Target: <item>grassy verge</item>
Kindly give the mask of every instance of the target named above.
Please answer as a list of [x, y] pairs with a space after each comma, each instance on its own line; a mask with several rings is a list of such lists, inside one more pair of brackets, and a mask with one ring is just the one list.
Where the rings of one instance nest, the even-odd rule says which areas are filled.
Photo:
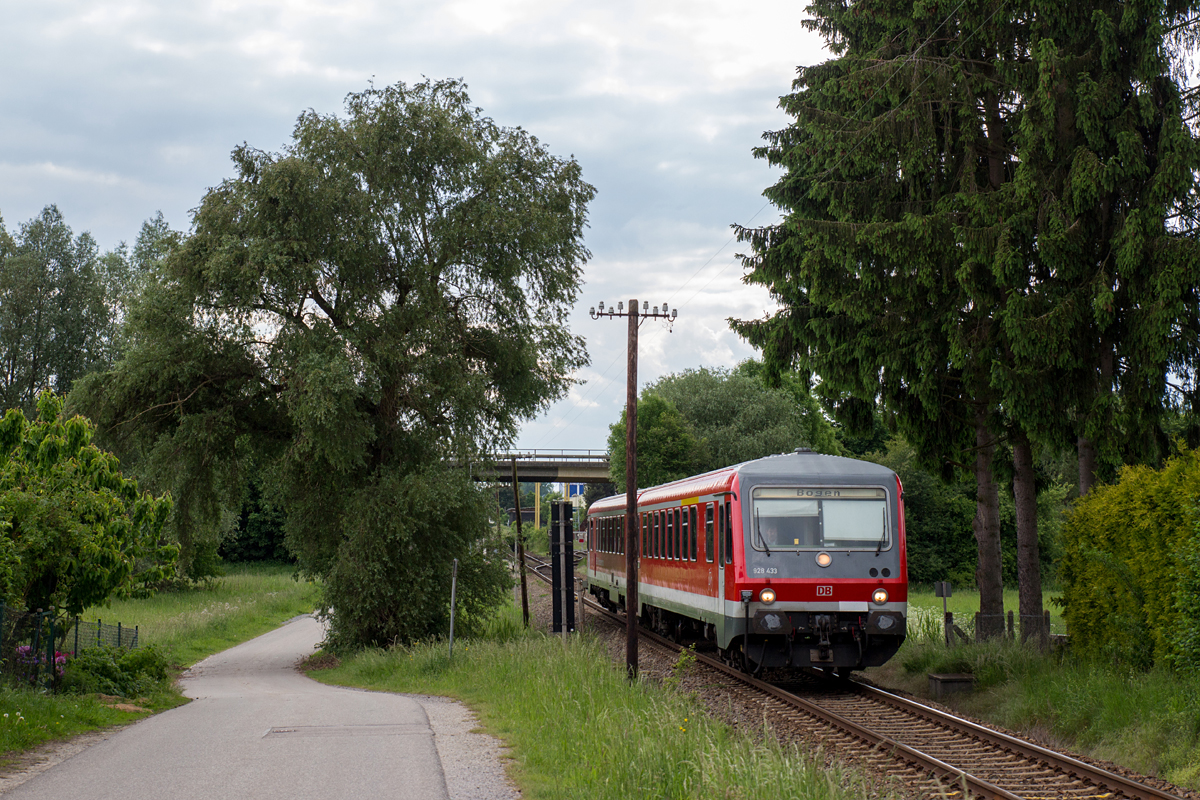
[[508, 743], [515, 766], [510, 772], [529, 798], [677, 798], [708, 797], [825, 800], [867, 796], [867, 790], [836, 768], [826, 768], [819, 757], [775, 744], [772, 737], [744, 735], [709, 719], [693, 700], [647, 682], [630, 685], [598, 644], [589, 638], [572, 640], [566, 649], [558, 638], [519, 634], [519, 612], [512, 612], [501, 620], [491, 638], [458, 644], [452, 661], [444, 643], [361, 653], [332, 668], [311, 672], [314, 678], [330, 683], [378, 690], [443, 695], [461, 699], [477, 711], [485, 728]]
[[1182, 786], [1200, 790], [1200, 675], [1175, 673], [1163, 669], [1141, 672], [1107, 663], [1085, 661], [1063, 652], [1046, 653], [1008, 641], [946, 647], [942, 640], [940, 598], [935, 614], [923, 613], [918, 594], [909, 639], [890, 664], [866, 672], [875, 682], [928, 698], [928, 673], [972, 673], [976, 680], [976, 691], [966, 695], [953, 695], [940, 701], [959, 711], [1046, 742], [1165, 779]]
[[[205, 657], [270, 630], [295, 615], [312, 611], [316, 598], [316, 586], [293, 580], [290, 566], [229, 566], [226, 576], [205, 587], [162, 593], [148, 599], [113, 602], [109, 608], [91, 608], [82, 619], [120, 622], [131, 629], [137, 624], [140, 644], [158, 646], [175, 665], [188, 666]], [[100, 695], [47, 694], [30, 688], [0, 686], [0, 767], [13, 765], [21, 753], [45, 742], [132, 721], [186, 702], [168, 679], [126, 702]]]
[[136, 700], [136, 704], [115, 702], [115, 699], [94, 695], [51, 695], [23, 688], [0, 687], [0, 768], [10, 766], [21, 753], [45, 742], [134, 721], [155, 712], [180, 705], [183, 701], [179, 694], [164, 687]]

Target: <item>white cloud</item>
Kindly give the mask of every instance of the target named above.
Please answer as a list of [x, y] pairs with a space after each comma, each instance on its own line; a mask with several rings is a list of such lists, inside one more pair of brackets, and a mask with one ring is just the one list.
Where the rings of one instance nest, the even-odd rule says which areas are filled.
[[572, 325], [588, 342], [593, 364], [580, 374], [587, 382], [522, 431], [521, 445], [601, 447], [624, 399], [624, 325], [587, 318], [588, 306], [637, 296], [656, 305], [667, 299], [680, 313], [671, 335], [648, 322], [643, 330], [639, 384], [690, 367], [734, 364], [754, 352], [727, 328], [726, 317], [759, 317], [771, 304], [763, 290], [743, 285], [728, 224], [771, 221], [760, 194], [775, 174], [749, 155], [763, 131], [787, 124], [776, 100], [789, 89], [795, 66], [823, 59], [815, 38], [801, 29], [802, 12], [792, 1], [764, 0], [748, 11], [718, 0], [612, 0], [603, 4], [570, 0], [452, 0], [446, 3], [364, 0], [205, 0], [174, 4], [137, 0], [49, 0], [6, 7], [6, 47], [0, 51], [0, 119], [0, 207], [10, 228], [56, 202], [75, 231], [91, 230], [103, 248], [135, 237], [142, 221], [161, 209], [172, 224], [183, 228], [206, 190], [230, 175], [229, 150], [242, 142], [273, 151], [286, 144], [300, 111], [339, 112], [346, 93], [401, 81], [462, 76], [475, 102], [502, 125], [522, 125], [560, 155], [574, 154], [599, 193], [589, 210], [588, 246], [594, 254]]

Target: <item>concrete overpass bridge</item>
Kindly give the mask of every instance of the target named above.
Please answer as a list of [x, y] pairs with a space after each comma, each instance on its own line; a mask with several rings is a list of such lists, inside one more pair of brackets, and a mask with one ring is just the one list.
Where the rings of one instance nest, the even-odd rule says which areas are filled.
[[515, 458], [519, 482], [604, 483], [610, 481], [608, 452], [603, 450], [562, 449], [558, 450], [532, 450], [493, 454], [493, 462], [472, 464], [471, 475], [476, 481], [511, 483], [512, 479], [512, 465]]

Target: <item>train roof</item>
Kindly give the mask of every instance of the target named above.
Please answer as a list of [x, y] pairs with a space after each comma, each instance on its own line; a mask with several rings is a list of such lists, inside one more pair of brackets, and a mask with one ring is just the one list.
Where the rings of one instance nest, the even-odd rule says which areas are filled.
[[[794, 482], [798, 480], [809, 486], [834, 486], [864, 484], [889, 484], [897, 478], [893, 470], [878, 464], [845, 457], [821, 454], [802, 449], [795, 452], [764, 457], [723, 468], [700, 475], [644, 489], [639, 492], [639, 503], [651, 504], [736, 490], [738, 479], [750, 479], [753, 483]], [[625, 497], [623, 493], [596, 501], [589, 509], [599, 511], [625, 509]]]

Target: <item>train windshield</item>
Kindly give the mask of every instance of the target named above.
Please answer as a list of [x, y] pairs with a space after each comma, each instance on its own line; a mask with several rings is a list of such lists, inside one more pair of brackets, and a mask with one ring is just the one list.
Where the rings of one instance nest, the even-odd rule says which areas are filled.
[[871, 549], [877, 551], [890, 548], [890, 536], [887, 521], [887, 503], [885, 490], [875, 488], [810, 489], [792, 487], [788, 488], [758, 488], [753, 491], [751, 530], [751, 544], [758, 551], [815, 549]]

